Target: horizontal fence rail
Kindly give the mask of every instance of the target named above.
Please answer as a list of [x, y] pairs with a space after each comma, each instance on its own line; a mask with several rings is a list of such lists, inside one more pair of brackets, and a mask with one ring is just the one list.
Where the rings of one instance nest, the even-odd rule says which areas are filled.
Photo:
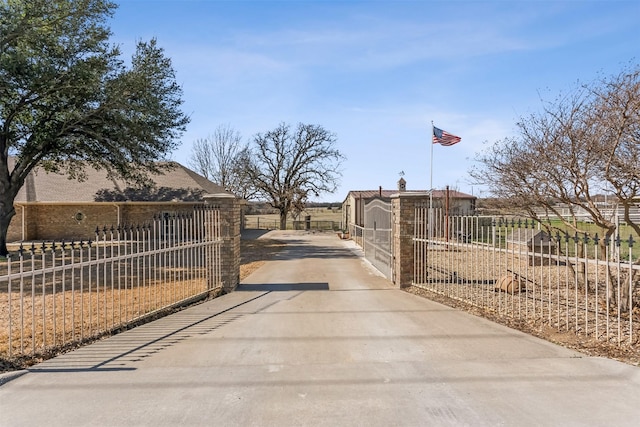
[[41, 242], [22, 246], [0, 263], [0, 357], [15, 357], [40, 354], [110, 332], [166, 309], [206, 295], [212, 291], [221, 287], [220, 214], [216, 208], [200, 207], [189, 214], [156, 216], [148, 225], [97, 228], [95, 240], [74, 242]]
[[[332, 231], [338, 231], [343, 229], [343, 225], [341, 221], [325, 220], [289, 220], [287, 223], [287, 228], [295, 230], [309, 230]], [[280, 228], [280, 223], [279, 219], [275, 219], [268, 217], [252, 216], [244, 216], [243, 228], [248, 229], [257, 229], [276, 230]]]
[[353, 224], [349, 224], [349, 233], [351, 240], [353, 240], [358, 246], [363, 247], [364, 245], [364, 235], [365, 231], [364, 227]]
[[294, 230], [309, 230], [332, 231], [337, 231], [342, 229], [342, 223], [338, 221], [324, 220], [304, 220], [302, 221], [292, 221], [292, 226]]
[[243, 227], [247, 229], [259, 229], [274, 230], [279, 229], [280, 223], [278, 219], [274, 219], [271, 217], [250, 216], [248, 215], [244, 217], [243, 223]]
[[633, 252], [639, 238], [614, 236], [608, 238], [549, 230], [539, 223], [483, 217], [445, 217], [441, 211], [420, 207], [415, 210], [414, 255], [414, 285], [448, 297], [460, 300], [492, 312], [555, 328], [559, 331], [569, 331], [590, 336], [602, 341], [620, 344], [637, 345], [640, 332], [639, 311], [640, 266]]

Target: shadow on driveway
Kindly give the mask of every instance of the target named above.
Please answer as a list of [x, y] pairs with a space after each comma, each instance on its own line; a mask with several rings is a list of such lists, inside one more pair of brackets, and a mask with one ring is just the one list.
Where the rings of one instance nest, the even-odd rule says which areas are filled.
[[257, 239], [270, 232], [272, 230], [260, 229], [243, 229], [245, 230], [241, 230], [241, 239], [246, 240], [250, 240]]
[[329, 283], [323, 282], [317, 283], [279, 283], [257, 284], [241, 284], [236, 288], [236, 292], [239, 291], [300, 291], [329, 290]]

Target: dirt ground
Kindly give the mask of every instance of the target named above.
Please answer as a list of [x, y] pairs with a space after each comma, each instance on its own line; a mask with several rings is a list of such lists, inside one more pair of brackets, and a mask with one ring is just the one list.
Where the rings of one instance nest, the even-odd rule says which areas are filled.
[[240, 277], [241, 281], [263, 265], [266, 261], [270, 259], [283, 247], [284, 243], [275, 240], [267, 239], [243, 239], [241, 242]]
[[[277, 241], [265, 239], [246, 240], [242, 239], [241, 244], [240, 279], [242, 280], [263, 265], [268, 260], [274, 256], [283, 245], [283, 243]], [[0, 358], [0, 373], [25, 368], [41, 361], [47, 358], [53, 357], [59, 354], [73, 349], [82, 344], [75, 343], [64, 348], [44, 355], [39, 355], [35, 357], [27, 356], [17, 358], [10, 360]], [[106, 337], [108, 334], [96, 338], [99, 339]], [[85, 344], [92, 342], [89, 338]]]
[[[640, 366], [640, 350], [639, 346], [620, 345], [613, 343], [606, 343], [583, 336], [577, 335], [572, 332], [562, 332], [544, 325], [540, 325], [529, 321], [501, 316], [482, 310], [477, 307], [415, 287], [408, 287], [405, 291], [443, 304], [457, 309], [464, 310], [472, 314], [521, 331], [589, 355], [610, 358], [635, 366]], [[248, 240], [241, 240], [240, 280], [242, 280], [259, 268], [276, 254], [284, 246], [283, 242], [267, 239]], [[8, 361], [0, 359], [0, 372], [24, 368], [34, 363], [27, 361]]]

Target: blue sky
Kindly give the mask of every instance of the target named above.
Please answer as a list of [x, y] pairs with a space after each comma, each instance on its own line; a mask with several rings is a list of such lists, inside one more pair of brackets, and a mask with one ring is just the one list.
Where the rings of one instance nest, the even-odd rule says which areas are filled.
[[640, 5], [639, 1], [308, 1], [116, 0], [119, 7], [110, 23], [114, 41], [129, 57], [137, 41], [155, 37], [172, 61], [184, 93], [184, 110], [192, 118], [179, 149], [171, 158], [188, 165], [193, 141], [208, 136], [220, 125], [231, 125], [247, 141], [259, 132], [269, 131], [282, 122], [319, 124], [337, 135], [339, 149], [347, 158], [337, 193], [320, 195], [319, 201], [342, 201], [349, 190], [394, 189], [402, 171], [410, 191], [430, 188], [431, 124], [463, 138], [459, 144], [449, 147], [433, 146], [433, 189], [448, 186], [481, 197], [488, 195], [467, 176], [475, 155], [487, 144], [514, 134], [517, 120], [541, 109], [543, 99], [549, 101], [578, 83], [618, 73], [625, 65], [640, 63]]

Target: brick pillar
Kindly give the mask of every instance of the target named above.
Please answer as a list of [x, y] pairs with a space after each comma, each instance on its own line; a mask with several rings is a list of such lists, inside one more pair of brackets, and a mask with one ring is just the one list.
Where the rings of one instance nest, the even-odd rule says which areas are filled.
[[415, 215], [415, 208], [429, 203], [429, 197], [428, 193], [414, 193], [402, 192], [392, 196], [391, 201], [392, 205], [393, 233], [393, 248], [394, 258], [393, 273], [393, 283], [401, 288], [406, 287], [411, 285], [413, 281], [414, 263], [414, 248], [413, 241], [415, 224], [416, 220]]
[[[220, 249], [221, 259], [221, 266], [222, 284], [224, 292], [231, 292], [239, 285], [240, 269], [240, 200], [228, 193], [219, 193], [221, 194], [204, 195], [205, 204], [218, 208], [220, 213], [220, 236], [223, 242]], [[208, 266], [208, 268], [214, 268], [214, 266]], [[207, 229], [213, 229], [208, 226]]]

